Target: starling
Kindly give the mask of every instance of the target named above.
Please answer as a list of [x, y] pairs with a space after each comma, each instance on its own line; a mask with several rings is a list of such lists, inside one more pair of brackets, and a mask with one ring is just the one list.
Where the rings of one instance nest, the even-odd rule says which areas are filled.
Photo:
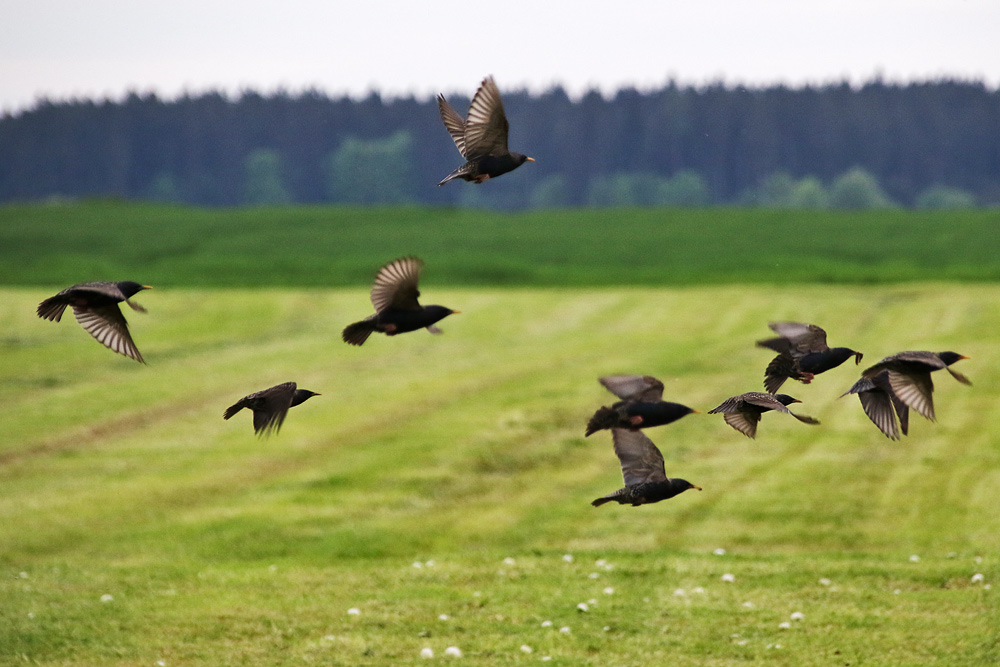
[[349, 325], [343, 330], [342, 337], [346, 343], [361, 346], [373, 332], [378, 331], [390, 336], [425, 328], [436, 335], [442, 332], [434, 324], [448, 315], [461, 312], [437, 305], [422, 307], [419, 301], [418, 279], [425, 262], [415, 257], [403, 257], [390, 262], [379, 270], [369, 297], [377, 313], [361, 321]]
[[449, 104], [441, 93], [437, 97], [439, 110], [445, 126], [466, 162], [439, 182], [438, 187], [457, 177], [478, 184], [513, 170], [525, 162], [535, 160], [522, 154], [508, 150], [508, 126], [499, 91], [493, 79], [491, 75], [485, 79], [471, 101], [468, 117], [464, 120]]
[[816, 375], [839, 366], [850, 357], [854, 355], [856, 364], [860, 364], [863, 354], [846, 347], [829, 348], [826, 341], [826, 332], [816, 325], [796, 322], [775, 322], [768, 325], [780, 337], [758, 341], [757, 346], [771, 349], [779, 354], [766, 367], [764, 384], [767, 392], [775, 394], [785, 381], [789, 377], [808, 385]]
[[670, 479], [666, 477], [662, 454], [650, 439], [643, 432], [626, 429], [611, 428], [615, 452], [620, 461], [625, 487], [608, 495], [595, 499], [591, 504], [596, 507], [611, 501], [635, 506], [652, 503], [671, 498], [689, 489], [702, 489], [683, 479]]
[[[846, 392], [842, 396], [857, 393], [864, 411], [869, 418], [881, 431], [885, 436], [892, 440], [899, 440], [901, 431], [904, 436], [908, 434], [908, 406], [899, 399], [891, 388], [889, 381], [889, 373], [886, 369], [869, 377], [862, 377]], [[897, 428], [897, 415], [899, 424]]]
[[141, 290], [152, 288], [132, 281], [115, 282], [91, 282], [74, 285], [41, 302], [36, 311], [41, 318], [59, 322], [66, 307], [71, 306], [78, 322], [87, 332], [109, 349], [145, 364], [130, 335], [127, 322], [122, 314], [118, 304], [124, 301], [134, 310], [145, 313], [146, 309], [129, 299]]
[[[863, 371], [861, 380], [846, 393], [859, 393], [867, 390], [867, 385], [861, 382], [868, 379], [877, 388], [876, 378], [884, 378], [881, 391], [887, 391], [890, 395], [932, 422], [936, 419], [933, 403], [933, 382], [930, 375], [935, 370], [945, 369], [961, 383], [971, 385], [971, 381], [963, 375], [950, 368], [952, 364], [967, 357], [951, 351], [937, 353], [926, 351], [905, 351], [885, 358], [876, 364]], [[867, 398], [861, 393], [863, 407]], [[881, 429], [883, 425], [873, 419]], [[864, 409], [871, 419], [868, 408]]]
[[668, 424], [697, 411], [681, 404], [663, 401], [662, 396], [664, 386], [661, 381], [651, 376], [629, 375], [602, 376], [599, 380], [602, 385], [621, 399], [610, 407], [600, 407], [588, 422], [585, 437], [599, 430], [613, 428], [638, 429]]
[[267, 389], [256, 392], [246, 396], [225, 410], [223, 419], [227, 420], [244, 408], [249, 408], [253, 413], [253, 422], [255, 433], [259, 436], [265, 436], [279, 431], [289, 409], [302, 403], [312, 397], [320, 394], [304, 389], [297, 389], [296, 382], [286, 382]]
[[751, 438], [755, 438], [757, 426], [763, 412], [774, 410], [790, 414], [800, 421], [809, 424], [820, 424], [813, 417], [792, 413], [786, 406], [792, 403], [800, 403], [801, 401], [785, 394], [774, 394], [758, 392], [750, 392], [731, 397], [715, 408], [709, 411], [709, 414], [723, 413], [726, 423], [738, 431]]

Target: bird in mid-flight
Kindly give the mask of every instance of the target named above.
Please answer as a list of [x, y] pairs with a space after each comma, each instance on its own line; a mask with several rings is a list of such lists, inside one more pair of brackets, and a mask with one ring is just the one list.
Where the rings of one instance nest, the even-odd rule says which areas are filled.
[[709, 414], [722, 413], [727, 424], [736, 430], [751, 438], [755, 438], [757, 426], [763, 413], [772, 410], [789, 414], [801, 422], [814, 425], [820, 422], [810, 416], [794, 414], [786, 406], [793, 403], [800, 403], [801, 401], [785, 394], [772, 394], [760, 392], [749, 392], [731, 397], [715, 408], [709, 411]]
[[620, 462], [625, 486], [611, 494], [595, 499], [591, 504], [596, 507], [611, 501], [635, 506], [657, 502], [671, 498], [689, 489], [702, 489], [684, 479], [666, 478], [664, 462], [661, 452], [643, 432], [626, 429], [612, 428], [612, 434], [615, 452]]
[[943, 369], [948, 371], [955, 379], [964, 384], [971, 385], [971, 380], [949, 367], [953, 364], [968, 357], [955, 352], [905, 351], [887, 357], [864, 371], [861, 378], [843, 395], [858, 394], [864, 411], [871, 421], [890, 439], [898, 439], [893, 411], [898, 415], [903, 436], [907, 434], [907, 408], [911, 408], [930, 421], [935, 421], [936, 417], [933, 402], [933, 382], [930, 373]]
[[415, 257], [404, 257], [392, 261], [382, 267], [377, 274], [370, 297], [376, 313], [361, 321], [349, 325], [341, 332], [344, 342], [360, 347], [374, 331], [382, 332], [389, 336], [425, 328], [432, 333], [438, 334], [442, 331], [433, 324], [449, 315], [461, 312], [439, 305], [421, 306], [418, 300], [420, 293], [418, 289], [419, 275], [424, 265], [423, 261]]
[[457, 178], [479, 184], [513, 170], [527, 161], [535, 161], [531, 157], [508, 150], [508, 125], [499, 91], [493, 79], [490, 75], [484, 80], [471, 101], [467, 118], [463, 119], [440, 93], [437, 97], [440, 114], [445, 126], [466, 162], [439, 182], [439, 186]]
[[59, 322], [66, 307], [72, 307], [74, 315], [81, 326], [97, 340], [110, 349], [140, 362], [145, 363], [130, 334], [127, 323], [118, 304], [124, 301], [132, 308], [140, 312], [146, 312], [145, 308], [129, 299], [139, 291], [152, 288], [132, 281], [115, 282], [91, 282], [74, 285], [41, 302], [36, 311], [41, 318]]
[[816, 375], [839, 366], [850, 357], [854, 355], [856, 364], [860, 364], [863, 354], [846, 347], [828, 348], [825, 330], [815, 325], [797, 322], [775, 322], [768, 325], [779, 337], [758, 341], [757, 346], [771, 349], [779, 354], [766, 367], [764, 385], [768, 392], [774, 394], [789, 377], [809, 385]]
[[297, 406], [312, 397], [320, 394], [304, 389], [298, 389], [295, 382], [286, 382], [267, 389], [256, 392], [246, 396], [225, 410], [223, 419], [227, 420], [244, 408], [250, 409], [253, 414], [253, 424], [255, 432], [258, 436], [265, 436], [279, 431], [290, 407]]
[[610, 407], [603, 406], [597, 410], [588, 422], [585, 437], [601, 429], [618, 428], [638, 429], [668, 424], [696, 411], [684, 405], [661, 400], [664, 386], [661, 381], [651, 376], [633, 375], [614, 375], [600, 378], [599, 382], [606, 388], [621, 399]]

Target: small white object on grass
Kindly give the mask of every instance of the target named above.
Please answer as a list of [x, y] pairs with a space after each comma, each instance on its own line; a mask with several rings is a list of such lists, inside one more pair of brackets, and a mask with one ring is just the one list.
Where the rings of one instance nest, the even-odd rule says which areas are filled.
[[781, 622], [778, 627], [781, 629], [788, 629], [791, 627], [791, 623], [786, 621], [785, 622]]
[[361, 613], [360, 609], [356, 608], [350, 608], [347, 610], [347, 614], [356, 616], [361, 614]]
[[705, 593], [705, 589], [701, 586], [697, 586], [692, 589], [692, 593], [700, 594], [704, 594]]
[[416, 569], [420, 569], [424, 567], [423, 563], [418, 561], [416, 561], [412, 563], [412, 567]]
[[100, 602], [107, 603], [113, 601], [113, 596], [109, 594], [103, 594], [100, 598]]
[[522, 645], [521, 644], [520, 649], [523, 653], [529, 654], [533, 652], [533, 648], [527, 645]]
[[733, 574], [729, 573], [725, 573], [720, 577], [723, 582], [731, 583], [735, 582], [735, 577]]
[[615, 590], [613, 587], [607, 587], [603, 589], [603, 593], [607, 595], [611, 595], [614, 594]]
[[796, 611], [791, 614], [790, 617], [793, 620], [802, 620], [804, 619], [804, 615], [801, 611]]
[[918, 555], [914, 554], [909, 557], [909, 561], [912, 562], [918, 562], [920, 561], [920, 557]]
[[748, 608], [752, 608], [755, 606], [753, 602], [749, 601], [742, 602], [742, 606]]
[[568, 634], [572, 632], [569, 626], [564, 626], [559, 629], [560, 634], [561, 633]]
[[541, 627], [551, 627], [554, 623], [550, 620], [546, 620], [541, 623]]
[[714, 555], [721, 556], [726, 554], [726, 550], [725, 549], [720, 547], [721, 548], [716, 548], [713, 552]]
[[591, 579], [598, 579], [600, 576], [600, 574], [596, 572], [592, 572], [587, 576]]
[[445, 649], [444, 653], [446, 656], [457, 657], [462, 657], [462, 653], [460, 649], [454, 646], [450, 646]]
[[568, 563], [572, 563], [574, 560], [574, 558], [572, 554], [566, 554], [562, 556], [562, 560]]
[[449, 618], [448, 614], [440, 614], [438, 618], [442, 621], [446, 621], [450, 619]]
[[977, 573], [972, 576], [971, 581], [973, 583], [983, 582], [984, 580], [984, 575], [981, 573]]
[[819, 583], [824, 586], [829, 586], [833, 583], [832, 582], [829, 578], [819, 578]]
[[421, 649], [420, 654], [421, 658], [429, 659], [434, 657], [433, 649], [429, 647], [424, 647], [426, 648]]
[[683, 588], [679, 588], [674, 590], [673, 595], [679, 597], [681, 597], [686, 596], [686, 592]]
[[583, 612], [587, 612], [589, 611], [589, 607], [587, 603], [585, 602], [581, 602], [576, 605], [577, 610]]
[[516, 562], [514, 558], [510, 557], [506, 557], [503, 561], [504, 565], [512, 566], [516, 564]]

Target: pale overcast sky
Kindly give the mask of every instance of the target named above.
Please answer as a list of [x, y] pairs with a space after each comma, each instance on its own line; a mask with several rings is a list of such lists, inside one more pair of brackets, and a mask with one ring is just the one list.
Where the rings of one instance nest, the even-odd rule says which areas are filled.
[[888, 82], [953, 76], [1000, 85], [1000, 0], [611, 0], [556, 3], [534, 0], [461, 2], [300, 0], [157, 0], [0, 0], [0, 112], [29, 108], [38, 98], [120, 97], [127, 91], [154, 92], [166, 98], [213, 89], [235, 92], [248, 87], [266, 93], [282, 87], [295, 92], [311, 86], [332, 94], [363, 95], [374, 88], [389, 96], [412, 93], [423, 98], [439, 91], [471, 94], [485, 74], [494, 74], [502, 89], [525, 87], [537, 92], [560, 83], [574, 96], [594, 86], [608, 93], [628, 84], [647, 89], [673, 78], [682, 83], [823, 83], [844, 79], [861, 83], [880, 73]]

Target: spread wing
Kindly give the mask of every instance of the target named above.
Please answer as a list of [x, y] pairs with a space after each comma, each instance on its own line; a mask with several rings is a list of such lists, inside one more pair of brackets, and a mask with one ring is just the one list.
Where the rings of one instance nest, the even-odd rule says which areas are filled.
[[[811, 353], [822, 352], [828, 349], [826, 331], [816, 325], [797, 322], [772, 322], [768, 326], [783, 339], [787, 341], [787, 349], [781, 349], [767, 345], [763, 345], [781, 353], [787, 353], [796, 359]], [[763, 344], [773, 341], [762, 341]]]
[[661, 400], [664, 387], [662, 382], [651, 376], [627, 375], [614, 375], [600, 378], [599, 382], [612, 393], [624, 400], [631, 399], [646, 402], [656, 402]]
[[376, 277], [371, 293], [371, 301], [376, 311], [380, 312], [391, 306], [401, 310], [420, 310], [418, 283], [420, 273], [424, 265], [423, 261], [415, 257], [404, 257], [392, 261], [381, 268]]
[[752, 392], [743, 395], [743, 399], [746, 403], [758, 406], [764, 408], [789, 413], [788, 408], [772, 395], [758, 392]]
[[470, 160], [488, 155], [499, 155], [508, 153], [508, 126], [499, 91], [491, 75], [484, 80], [470, 103], [469, 113], [465, 123], [464, 137], [465, 149], [464, 156]]
[[724, 413], [724, 419], [726, 423], [736, 430], [751, 438], [755, 438], [757, 426], [760, 420], [760, 414], [755, 413], [733, 412]]
[[443, 95], [438, 94], [437, 98], [439, 110], [442, 120], [462, 156], [467, 158], [465, 137], [466, 131], [464, 119], [454, 110], [446, 100]]
[[296, 387], [295, 382], [287, 382], [257, 393], [258, 400], [253, 408], [253, 421], [255, 433], [262, 436], [278, 432], [286, 417], [292, 401]]
[[81, 326], [96, 339], [111, 350], [134, 359], [140, 362], [145, 363], [134, 343], [129, 332], [127, 323], [117, 304], [107, 306], [86, 308], [74, 308], [74, 315]]
[[667, 480], [664, 469], [664, 460], [659, 450], [649, 438], [641, 432], [624, 429], [613, 428], [612, 433], [615, 452], [621, 464], [624, 482], [626, 486], [649, 482], [661, 482]]
[[888, 374], [888, 380], [893, 393], [905, 404], [929, 420], [935, 421], [935, 414], [933, 404], [933, 382], [929, 371], [901, 372], [891, 369]]

